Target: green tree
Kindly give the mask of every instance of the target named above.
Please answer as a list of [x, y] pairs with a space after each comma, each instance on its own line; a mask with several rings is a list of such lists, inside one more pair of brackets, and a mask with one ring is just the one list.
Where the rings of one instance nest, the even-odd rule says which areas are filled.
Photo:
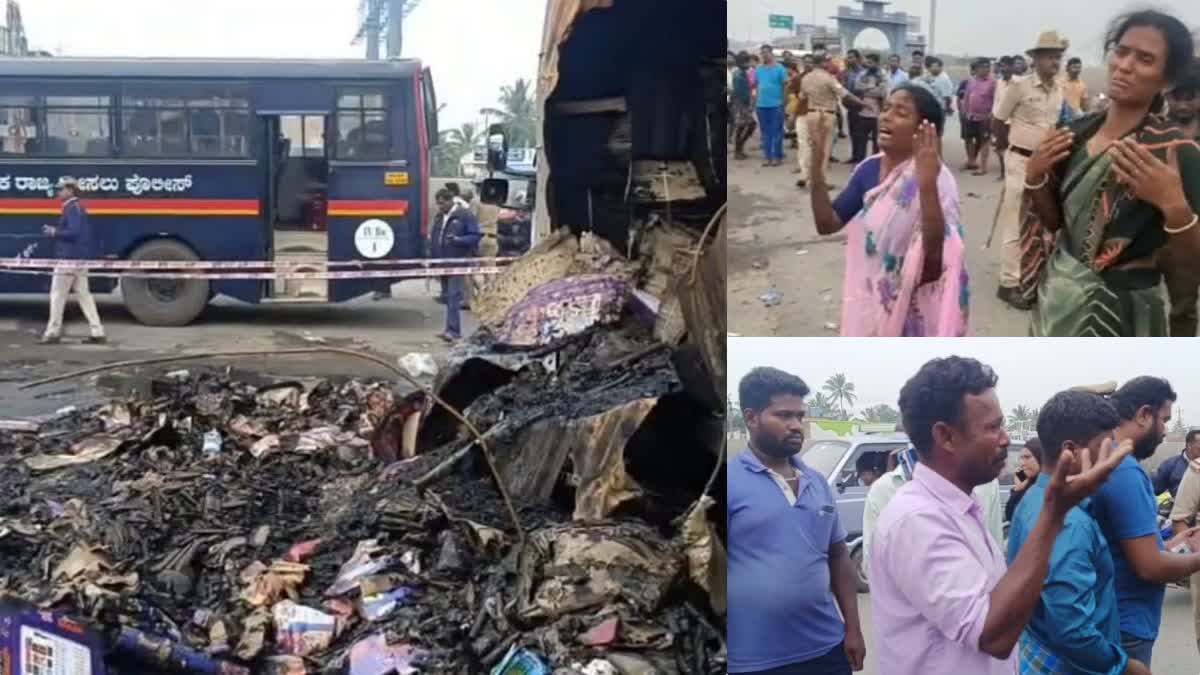
[[864, 410], [862, 414], [867, 422], [872, 423], [897, 423], [900, 419], [900, 413], [889, 405], [885, 404], [879, 404]]
[[519, 77], [512, 85], [501, 86], [498, 108], [484, 108], [480, 113], [497, 118], [495, 123], [502, 124], [506, 129], [509, 146], [514, 148], [535, 146], [537, 117], [536, 106], [532, 82]]
[[842, 413], [842, 419], [848, 419], [850, 410], [857, 399], [854, 384], [848, 381], [845, 375], [840, 372], [826, 379], [823, 389], [829, 396], [831, 402], [840, 408]]
[[461, 172], [461, 160], [473, 152], [476, 147], [483, 142], [483, 131], [475, 122], [465, 122], [460, 127], [441, 131], [435, 159], [438, 165], [435, 170], [436, 175], [447, 177], [459, 176]]
[[747, 429], [743, 413], [738, 403], [731, 399], [728, 404], [727, 419], [727, 431], [730, 433], [747, 433]]
[[1011, 412], [1009, 416], [1009, 426], [1014, 429], [1019, 428], [1023, 428], [1023, 425], [1031, 420], [1031, 409], [1023, 405], [1017, 405]]
[[817, 391], [809, 401], [809, 408], [813, 413], [813, 417], [829, 417], [837, 414], [836, 406], [824, 392]]

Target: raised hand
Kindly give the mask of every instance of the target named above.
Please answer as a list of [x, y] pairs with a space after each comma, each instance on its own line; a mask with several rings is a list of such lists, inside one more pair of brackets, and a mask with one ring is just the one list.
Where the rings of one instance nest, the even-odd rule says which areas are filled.
[[938, 137], [935, 126], [928, 121], [922, 121], [914, 135], [914, 159], [916, 176], [920, 185], [927, 186], [935, 186], [942, 167]]
[[[1059, 517], [1065, 517], [1066, 513], [1085, 498], [1095, 493], [1118, 465], [1133, 449], [1132, 441], [1127, 439], [1114, 449], [1113, 439], [1109, 438], [1104, 441], [1094, 463], [1086, 447], [1075, 451], [1066, 450], [1061, 455], [1045, 492], [1045, 504]], [[1077, 461], [1082, 471], [1074, 475], [1069, 475], [1076, 466]]]
[[1166, 162], [1160, 160], [1141, 144], [1129, 137], [1113, 144], [1110, 149], [1113, 161], [1113, 168], [1119, 180], [1130, 187], [1138, 198], [1151, 204], [1165, 212], [1186, 202], [1186, 198], [1175, 146], [1168, 148]]
[[1074, 134], [1069, 129], [1059, 128], [1046, 135], [1026, 164], [1026, 183], [1033, 185], [1037, 185], [1043, 182], [1048, 174], [1053, 168], [1070, 155], [1074, 140]]

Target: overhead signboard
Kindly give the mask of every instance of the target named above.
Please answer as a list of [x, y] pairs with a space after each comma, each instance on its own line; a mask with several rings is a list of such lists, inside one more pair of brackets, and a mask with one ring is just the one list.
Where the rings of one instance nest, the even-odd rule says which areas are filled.
[[771, 14], [769, 17], [769, 28], [790, 30], [794, 30], [794, 17], [790, 15], [781, 15]]

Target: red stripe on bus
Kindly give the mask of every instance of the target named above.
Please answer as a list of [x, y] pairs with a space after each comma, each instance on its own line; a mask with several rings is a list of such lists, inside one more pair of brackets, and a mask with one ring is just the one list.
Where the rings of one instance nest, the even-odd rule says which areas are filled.
[[328, 207], [330, 211], [337, 210], [348, 210], [361, 211], [375, 209], [391, 212], [396, 211], [406, 212], [408, 207], [408, 202], [405, 200], [335, 200], [328, 201]]
[[417, 114], [418, 142], [421, 172], [419, 185], [420, 191], [419, 211], [417, 215], [423, 239], [429, 236], [430, 213], [429, 196], [430, 188], [425, 183], [431, 175], [431, 171], [429, 154], [428, 127], [431, 121], [426, 119], [425, 113], [426, 109], [425, 93], [427, 89], [432, 89], [432, 83], [424, 83], [425, 71], [422, 63], [418, 61], [416, 75], [413, 79], [414, 93], [414, 99], [417, 103], [416, 108]]

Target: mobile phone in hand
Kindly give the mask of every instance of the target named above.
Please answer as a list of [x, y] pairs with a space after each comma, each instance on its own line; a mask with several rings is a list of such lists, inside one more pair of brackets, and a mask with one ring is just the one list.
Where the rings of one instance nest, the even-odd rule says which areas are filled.
[[1024, 482], [1028, 478], [1023, 470], [1019, 470], [1015, 473], [1015, 477], [1018, 482]]

